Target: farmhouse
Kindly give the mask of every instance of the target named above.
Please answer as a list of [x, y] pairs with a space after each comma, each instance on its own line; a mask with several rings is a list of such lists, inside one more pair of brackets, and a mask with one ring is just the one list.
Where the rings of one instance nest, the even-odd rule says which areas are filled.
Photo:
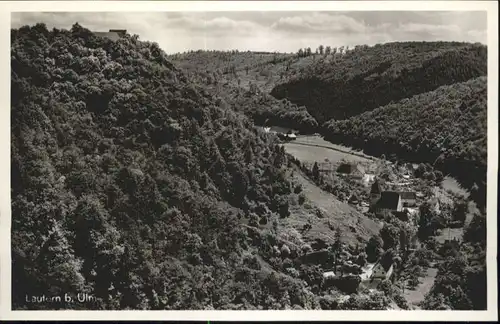
[[382, 191], [380, 198], [373, 206], [373, 207], [376, 211], [387, 210], [397, 212], [401, 212], [403, 208], [403, 206], [401, 196], [398, 192], [390, 191], [384, 191], [383, 193]]
[[412, 207], [416, 205], [416, 192], [410, 191], [400, 191], [399, 193], [401, 197], [402, 202], [404, 207]]
[[357, 178], [362, 179], [364, 176], [365, 172], [363, 168], [360, 165], [352, 163], [342, 163], [337, 169], [337, 173], [349, 175], [354, 178]]
[[393, 263], [384, 265], [382, 263], [378, 262], [377, 262], [373, 268], [373, 273], [372, 271], [371, 279], [380, 279], [384, 280], [389, 279], [393, 273], [394, 267]]
[[111, 29], [107, 32], [93, 32], [96, 36], [108, 38], [109, 39], [115, 41], [123, 37], [127, 34], [127, 30], [115, 29]]
[[370, 183], [374, 182], [375, 178], [375, 175], [371, 174], [368, 174], [368, 173], [364, 175], [363, 180], [367, 185]]

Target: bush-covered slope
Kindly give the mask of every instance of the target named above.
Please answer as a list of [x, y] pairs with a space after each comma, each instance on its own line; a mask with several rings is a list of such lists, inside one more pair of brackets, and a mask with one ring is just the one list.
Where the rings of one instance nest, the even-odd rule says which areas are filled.
[[372, 46], [358, 46], [333, 59], [318, 59], [302, 73], [278, 85], [270, 93], [278, 99], [286, 98], [298, 105], [305, 105], [313, 117], [320, 123], [333, 119], [344, 119], [414, 95], [434, 90], [440, 86], [466, 81], [487, 74], [487, 50], [485, 45], [453, 42], [396, 42]]
[[258, 125], [268, 125], [281, 126], [298, 130], [302, 133], [312, 133], [316, 132], [318, 125], [316, 121], [308, 112], [304, 106], [299, 107], [285, 99], [278, 100], [266, 93], [256, 93], [227, 85], [219, 94], [228, 103], [237, 110], [242, 112], [249, 117]]
[[456, 177], [469, 189], [476, 185], [473, 197], [484, 207], [487, 163], [487, 77], [480, 77], [469, 81], [441, 87], [433, 91], [417, 95], [345, 120], [331, 121], [326, 123], [324, 129], [326, 139], [364, 149], [367, 154], [379, 155], [384, 154], [395, 154], [400, 158], [412, 161], [430, 162], [437, 168]]
[[[280, 170], [286, 159], [284, 152], [255, 130], [250, 120], [191, 84], [185, 75], [171, 64], [157, 44], [138, 41], [137, 37], [129, 35], [115, 42], [95, 36], [77, 24], [70, 30], [47, 30], [43, 24], [11, 31], [12, 42], [11, 57], [11, 119], [13, 307], [17, 309], [72, 308], [99, 309], [154, 309], [251, 308], [315, 307], [303, 282], [277, 271], [261, 268], [271, 253], [273, 245], [280, 245], [271, 228], [265, 236], [251, 226], [247, 228], [247, 216], [269, 209], [268, 222], [287, 216], [290, 185]], [[77, 294], [90, 293], [98, 301], [87, 303], [26, 303], [26, 296]]]
[[188, 73], [191, 79], [211, 93], [223, 99], [236, 109], [248, 116], [256, 123], [261, 125], [265, 123], [297, 129], [303, 132], [315, 132], [318, 125], [316, 121], [308, 112], [304, 106], [299, 107], [285, 99], [279, 101], [266, 93], [280, 79], [282, 74], [294, 73], [299, 61], [304, 61], [308, 58], [298, 58], [291, 54], [244, 52], [197, 51], [169, 56], [174, 64], [180, 67]]

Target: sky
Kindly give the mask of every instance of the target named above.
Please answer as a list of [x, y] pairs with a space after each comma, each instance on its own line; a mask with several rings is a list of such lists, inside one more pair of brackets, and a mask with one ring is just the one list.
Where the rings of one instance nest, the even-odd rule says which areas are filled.
[[157, 42], [168, 54], [200, 49], [221, 50], [296, 52], [299, 48], [310, 47], [314, 49], [320, 45], [337, 47], [341, 46], [370, 45], [394, 41], [463, 41], [487, 43], [487, 34], [486, 11], [358, 11], [342, 12], [336, 11], [320, 12], [304, 11], [276, 12], [240, 11], [238, 12], [59, 12], [55, 13], [43, 12], [33, 12], [11, 13], [11, 24], [13, 28], [43, 22], [50, 28], [54, 27], [68, 29], [76, 22], [93, 31], [107, 31], [111, 29], [126, 29], [129, 33], [139, 35], [140, 39]]

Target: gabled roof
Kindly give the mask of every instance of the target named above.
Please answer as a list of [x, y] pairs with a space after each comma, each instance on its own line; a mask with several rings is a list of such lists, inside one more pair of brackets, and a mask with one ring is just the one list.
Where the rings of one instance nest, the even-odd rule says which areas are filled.
[[116, 32], [94, 32], [93, 34], [100, 37], [104, 37], [112, 40], [115, 41], [121, 38], [119, 34]]
[[101, 37], [105, 37], [115, 41], [126, 35], [127, 31], [128, 30], [118, 29], [111, 29], [107, 32], [93, 32], [94, 35]]
[[377, 207], [384, 209], [396, 210], [398, 206], [399, 198], [400, 200], [400, 194], [397, 192], [389, 191], [385, 191], [381, 193], [381, 197], [377, 203]]
[[393, 263], [385, 264], [381, 263], [381, 265], [384, 269], [387, 273], [393, 265]]
[[341, 173], [345, 173], [349, 174], [354, 172], [357, 171], [363, 174], [365, 173], [364, 170], [364, 168], [357, 164], [347, 163], [343, 163], [337, 168], [337, 172]]

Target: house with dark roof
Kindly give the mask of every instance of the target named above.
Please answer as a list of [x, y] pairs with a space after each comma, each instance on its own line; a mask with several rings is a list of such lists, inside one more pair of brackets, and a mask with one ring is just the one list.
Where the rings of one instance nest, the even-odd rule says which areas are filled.
[[377, 262], [374, 266], [372, 272], [371, 279], [380, 279], [384, 280], [389, 279], [393, 273], [394, 269], [394, 267], [393, 263], [387, 264], [382, 264], [381, 262]]
[[111, 29], [107, 32], [93, 32], [93, 33], [95, 36], [104, 37], [109, 39], [115, 41], [123, 37], [127, 34], [127, 30], [119, 29]]
[[410, 191], [400, 191], [399, 193], [401, 197], [402, 202], [404, 207], [411, 207], [416, 205], [416, 198], [417, 200], [416, 192]]
[[399, 192], [391, 191], [383, 191], [380, 196], [380, 198], [373, 206], [376, 211], [387, 210], [397, 212], [401, 212], [403, 208], [403, 206], [401, 196]]
[[358, 178], [362, 179], [364, 177], [365, 171], [363, 167], [358, 164], [350, 163], [344, 163], [340, 164], [336, 171], [341, 174], [345, 174], [350, 176], [354, 178]]

